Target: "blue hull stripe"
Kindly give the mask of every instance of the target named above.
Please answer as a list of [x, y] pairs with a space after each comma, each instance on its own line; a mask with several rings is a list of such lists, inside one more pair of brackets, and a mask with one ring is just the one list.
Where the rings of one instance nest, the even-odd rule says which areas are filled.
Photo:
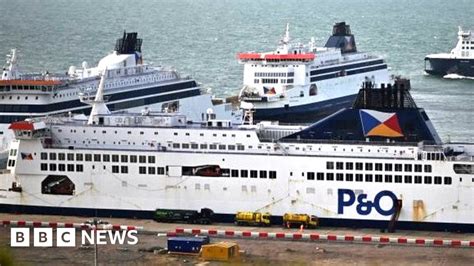
[[[169, 92], [186, 89], [195, 88], [198, 92], [200, 88], [196, 88], [197, 84], [194, 80], [174, 84], [157, 86], [134, 90], [116, 93], [111, 93], [111, 91], [106, 91], [104, 96], [110, 96], [109, 101], [114, 101], [125, 100], [131, 98], [148, 96], [153, 94]], [[56, 112], [60, 112], [65, 109], [87, 106], [86, 104], [80, 102], [79, 98], [76, 100], [67, 101], [45, 105], [23, 104], [0, 104], [0, 112], [36, 113]]]
[[[153, 211], [124, 210], [104, 209], [82, 208], [49, 207], [39, 206], [26, 206], [20, 205], [0, 204], [0, 212], [5, 213], [25, 214], [23, 213], [34, 214], [59, 215], [69, 216], [100, 217], [129, 218], [153, 219]], [[398, 222], [395, 229], [410, 230], [439, 231], [468, 232], [474, 232], [474, 224], [456, 223], [442, 223], [420, 222]], [[320, 226], [348, 227], [353, 228], [368, 228], [387, 229], [389, 221], [349, 219], [320, 218]], [[234, 214], [215, 214], [215, 222], [234, 223]], [[275, 225], [282, 224], [282, 216], [272, 216], [271, 222]]]
[[257, 120], [277, 120], [284, 123], [311, 123], [316, 121], [327, 115], [335, 112], [343, 108], [349, 107], [355, 99], [357, 94], [347, 96], [319, 102], [304, 105], [292, 106], [285, 108], [284, 107], [278, 108], [273, 108], [257, 109], [253, 117]]
[[[382, 64], [384, 65], [375, 66], [364, 68], [352, 70], [347, 70], [344, 76], [348, 76], [357, 74], [370, 72], [385, 69], [387, 69], [387, 64]], [[342, 77], [341, 76], [341, 72], [336, 72], [338, 73], [332, 73], [314, 77], [311, 77], [310, 80], [312, 82], [323, 80]]]
[[[125, 109], [142, 106], [149, 105], [156, 103], [169, 101], [176, 100], [184, 98], [196, 96], [201, 94], [199, 88], [194, 90], [181, 92], [177, 93], [162, 95], [139, 99], [127, 101], [119, 103], [111, 103], [107, 104], [107, 105], [111, 111], [115, 111]], [[21, 116], [8, 116], [0, 114], [0, 123], [10, 123], [16, 121], [21, 121], [27, 118], [32, 117], [27, 115]], [[74, 111], [78, 113], [82, 112], [85, 114], [90, 114], [91, 107], [87, 105], [82, 105], [81, 102], [82, 109]], [[63, 107], [66, 108], [73, 108], [73, 106]]]
[[359, 68], [369, 66], [384, 64], [384, 62], [381, 58], [380, 60], [373, 61], [361, 63], [347, 65], [334, 67], [323, 69], [318, 70], [314, 70], [310, 71], [310, 76], [318, 75], [332, 72], [344, 70], [347, 70], [355, 68]]

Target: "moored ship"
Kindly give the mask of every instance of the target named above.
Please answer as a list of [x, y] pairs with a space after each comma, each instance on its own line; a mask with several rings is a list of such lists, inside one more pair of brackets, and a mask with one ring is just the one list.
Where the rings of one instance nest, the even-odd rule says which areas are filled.
[[73, 116], [41, 118], [12, 123], [10, 127], [15, 133], [16, 139], [12, 142], [9, 157], [9, 175], [3, 175], [0, 181], [0, 211], [30, 212], [152, 218], [154, 209], [197, 210], [208, 208], [214, 211], [216, 219], [232, 221], [236, 211], [245, 210], [268, 212], [280, 219], [286, 212], [311, 214], [319, 217], [322, 225], [385, 227], [395, 214], [398, 218], [397, 228], [453, 230], [474, 231], [474, 143], [442, 143], [425, 111], [417, 106], [409, 92], [409, 81], [397, 80], [395, 84], [375, 89], [368, 83], [360, 90], [352, 108], [345, 108], [308, 127], [285, 126], [264, 122], [254, 125], [232, 125], [230, 121], [209, 119], [206, 123], [189, 123], [184, 115], [169, 113], [109, 113], [99, 92], [92, 103], [93, 109], [88, 119], [77, 119]]
[[89, 114], [90, 106], [79, 101], [79, 95], [94, 95], [100, 79], [100, 73], [107, 69], [106, 73], [107, 79], [104, 92], [108, 100], [107, 105], [110, 110], [115, 111], [124, 110], [139, 111], [146, 107], [155, 110], [174, 110], [178, 109], [192, 120], [202, 120], [207, 114], [207, 109], [212, 109], [213, 114], [220, 118], [231, 119], [237, 123], [241, 121], [241, 112], [232, 112], [230, 104], [213, 105], [211, 94], [204, 93], [195, 80], [189, 77], [181, 77], [177, 71], [169, 68], [144, 63], [142, 51], [142, 39], [139, 39], [137, 33], [128, 33], [124, 32], [123, 37], [117, 40], [114, 52], [102, 58], [96, 67], [89, 67], [88, 62], [83, 62], [81, 67], [71, 66], [66, 73], [20, 73], [18, 65], [18, 56], [15, 48], [9, 56], [0, 81], [0, 147], [2, 152], [7, 150], [9, 142], [13, 137], [12, 133], [7, 129], [10, 123], [33, 117], [52, 115], [71, 112]]
[[434, 75], [438, 75], [449, 78], [453, 78], [474, 77], [474, 34], [471, 30], [467, 31], [463, 31], [461, 27], [459, 27], [458, 34], [458, 41], [455, 47], [451, 51], [450, 53], [446, 53], [430, 54], [425, 57], [425, 72]]
[[363, 52], [359, 52], [356, 45], [355, 37], [352, 33], [350, 27], [344, 22], [334, 24], [332, 34], [323, 47], [318, 47], [313, 39], [306, 45], [290, 42], [289, 24], [283, 37], [275, 51], [264, 53], [251, 52], [238, 54], [238, 60], [244, 65], [243, 78], [243, 87], [239, 94], [242, 109], [250, 109], [254, 111], [254, 119], [259, 120], [277, 120], [283, 122], [290, 122], [311, 123], [342, 108], [350, 107], [362, 83], [368, 80], [377, 84], [388, 83], [390, 79], [386, 64], [382, 58]]

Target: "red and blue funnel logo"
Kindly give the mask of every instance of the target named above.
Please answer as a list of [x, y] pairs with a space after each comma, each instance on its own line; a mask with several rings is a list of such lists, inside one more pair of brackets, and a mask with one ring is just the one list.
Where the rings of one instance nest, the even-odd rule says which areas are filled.
[[396, 113], [388, 113], [371, 110], [359, 110], [364, 136], [371, 136], [394, 137], [402, 137], [404, 136], [400, 127], [397, 115]]

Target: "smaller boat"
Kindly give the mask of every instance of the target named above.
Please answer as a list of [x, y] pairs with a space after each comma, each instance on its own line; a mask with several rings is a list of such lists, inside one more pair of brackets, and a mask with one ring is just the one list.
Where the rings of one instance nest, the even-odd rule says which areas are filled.
[[474, 34], [473, 30], [463, 31], [461, 27], [459, 27], [458, 34], [458, 41], [456, 47], [449, 53], [430, 54], [425, 57], [425, 71], [429, 74], [442, 76], [447, 78], [474, 77]]

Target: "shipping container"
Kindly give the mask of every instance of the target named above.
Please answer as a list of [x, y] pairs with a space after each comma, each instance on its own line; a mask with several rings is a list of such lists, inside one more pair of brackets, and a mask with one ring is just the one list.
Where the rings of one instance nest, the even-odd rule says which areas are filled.
[[168, 238], [168, 251], [172, 252], [189, 253], [199, 253], [202, 245], [209, 244], [209, 237], [205, 236], [199, 236], [197, 237], [172, 237]]

